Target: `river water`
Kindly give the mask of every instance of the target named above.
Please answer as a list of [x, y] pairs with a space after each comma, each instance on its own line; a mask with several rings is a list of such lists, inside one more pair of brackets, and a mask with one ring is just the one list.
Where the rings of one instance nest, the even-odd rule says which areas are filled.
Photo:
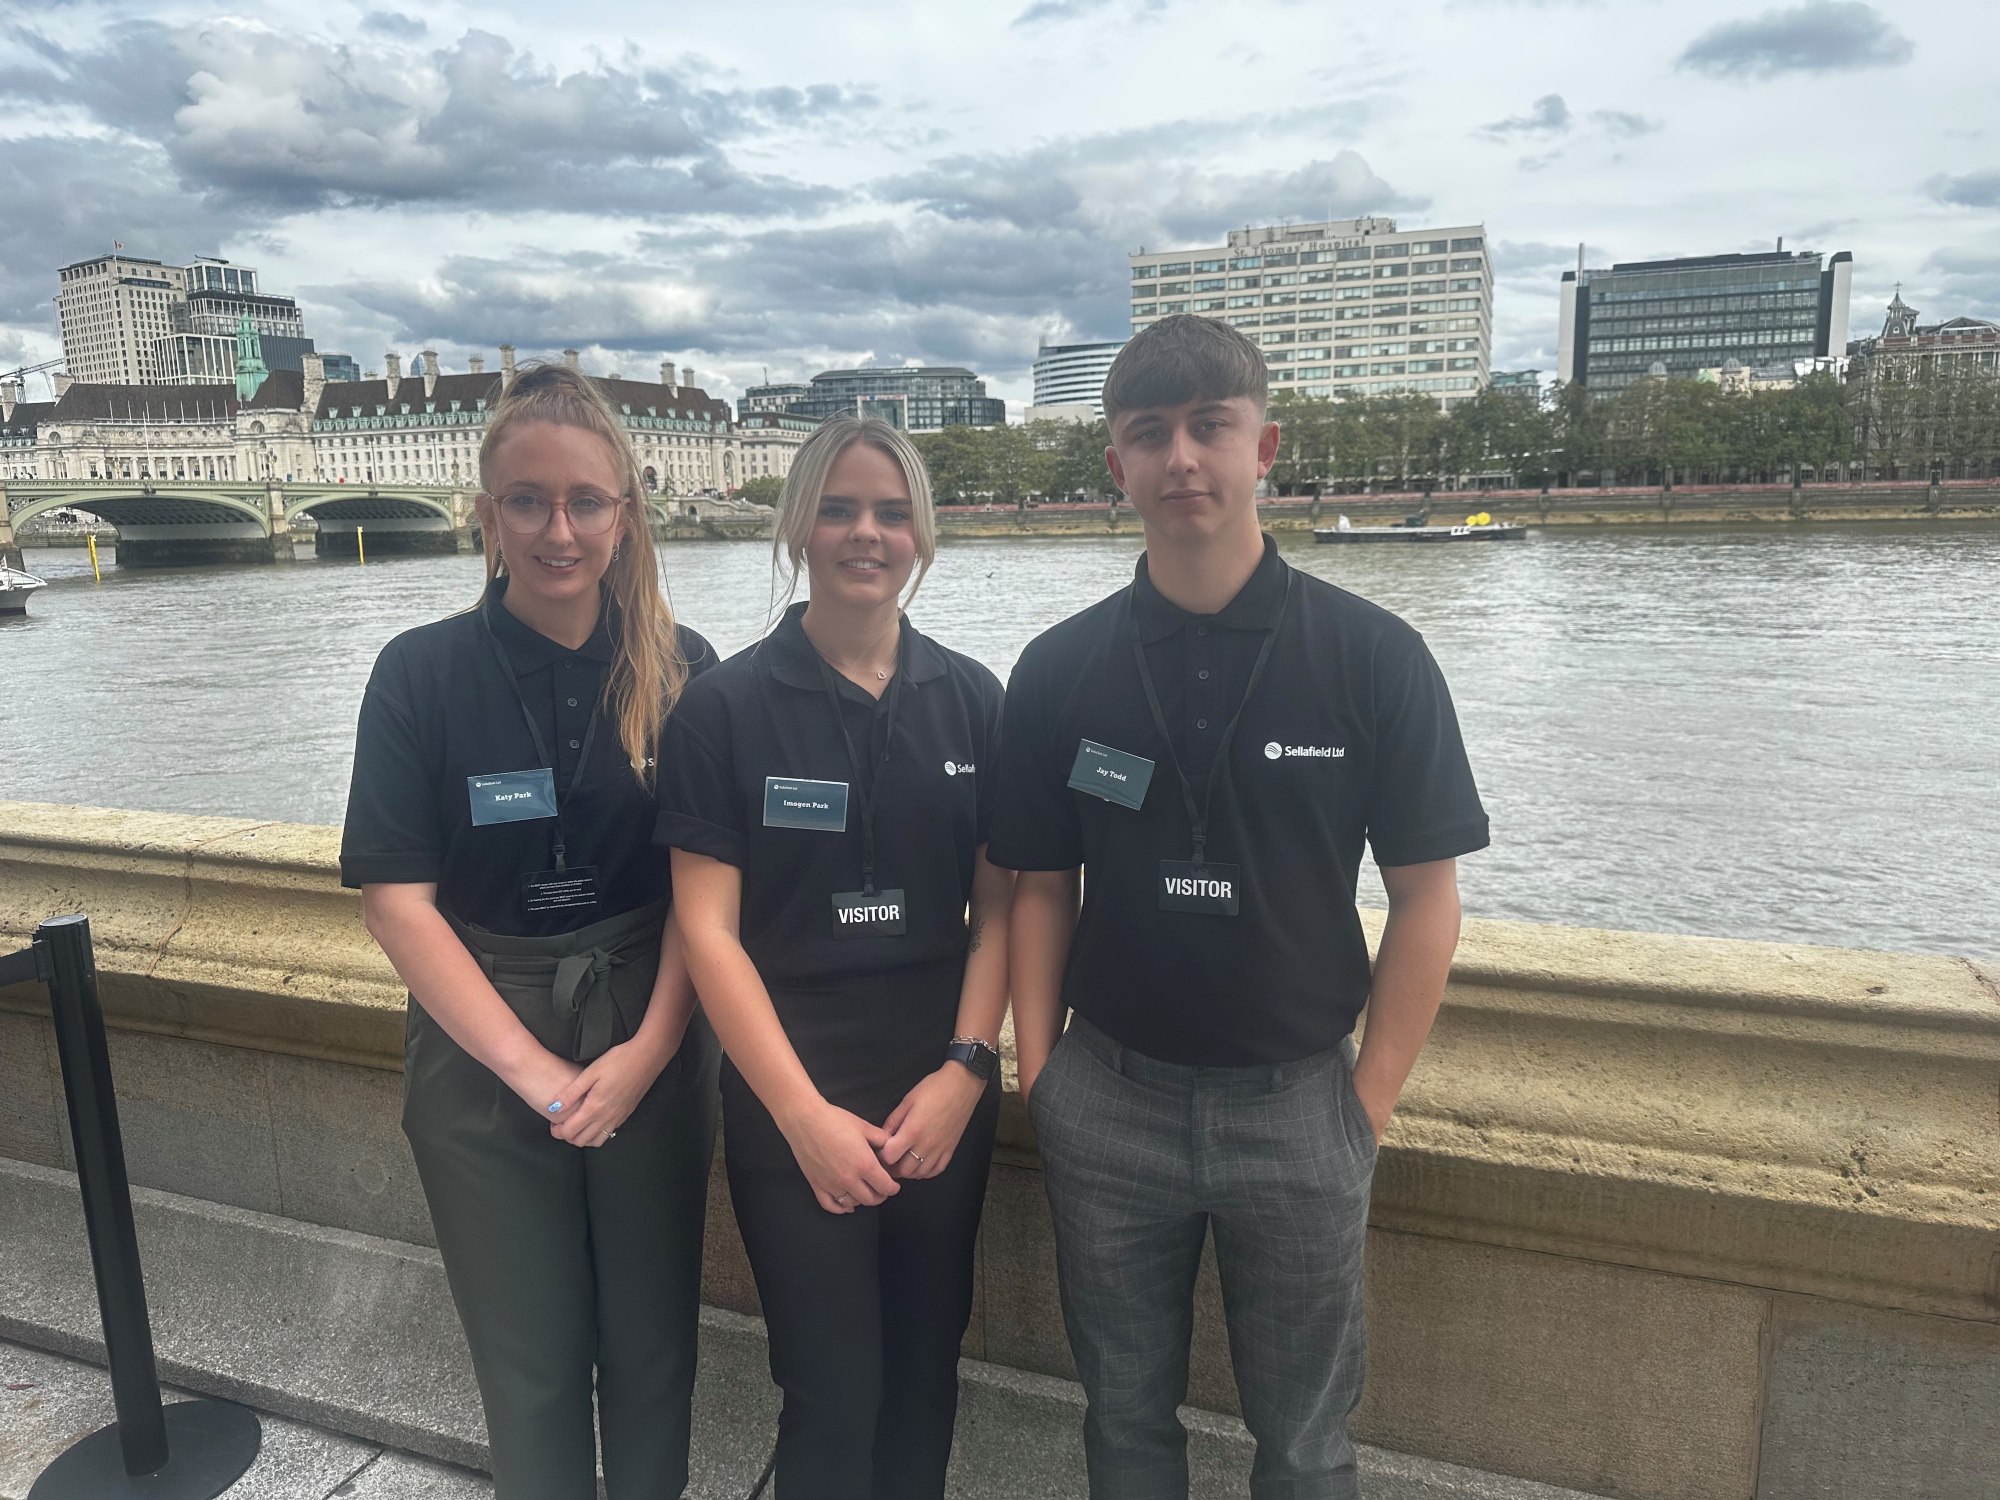
[[[1846, 527], [1813, 529], [1543, 530], [1519, 545], [1313, 547], [1308, 537], [1284, 543], [1291, 562], [1398, 612], [1422, 629], [1449, 677], [1493, 829], [1493, 848], [1461, 862], [1467, 912], [1478, 916], [2000, 957], [2000, 527]], [[50, 582], [25, 620], [0, 621], [0, 797], [337, 824], [343, 813], [356, 705], [374, 655], [393, 633], [468, 605], [481, 584], [476, 557], [107, 573], [98, 585], [82, 551], [29, 551], [28, 567]], [[1006, 675], [1033, 634], [1125, 582], [1139, 548], [1135, 539], [949, 541], [912, 612], [925, 630]], [[664, 548], [677, 611], [727, 652], [759, 634], [771, 600], [767, 549], [752, 543], [687, 543]]]

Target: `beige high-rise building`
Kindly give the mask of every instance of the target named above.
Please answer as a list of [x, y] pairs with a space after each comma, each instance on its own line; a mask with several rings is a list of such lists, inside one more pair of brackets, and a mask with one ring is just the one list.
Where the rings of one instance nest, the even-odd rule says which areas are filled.
[[155, 343], [174, 332], [172, 311], [186, 300], [186, 270], [154, 260], [125, 256], [120, 252], [65, 266], [59, 272], [58, 314], [65, 361], [72, 378], [83, 383], [142, 385], [159, 380]]
[[1225, 246], [1131, 255], [1131, 324], [1134, 334], [1169, 314], [1189, 313], [1212, 317], [1241, 329], [1264, 352], [1273, 391], [1293, 390], [1316, 396], [1371, 395], [1412, 390], [1437, 397], [1446, 407], [1470, 397], [1488, 384], [1491, 361], [1493, 278], [1483, 225], [1401, 231], [1394, 219], [1376, 216], [1349, 220], [1246, 228], [1229, 232]]

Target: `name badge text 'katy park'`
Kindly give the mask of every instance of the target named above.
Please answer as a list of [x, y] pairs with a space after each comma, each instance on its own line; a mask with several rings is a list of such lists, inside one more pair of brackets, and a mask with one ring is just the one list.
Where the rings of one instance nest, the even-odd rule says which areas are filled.
[[1087, 739], [1082, 739], [1067, 782], [1069, 788], [1136, 811], [1142, 806], [1155, 768], [1154, 761]]
[[553, 770], [545, 768], [467, 777], [470, 816], [474, 826], [486, 826], [503, 823], [551, 818], [558, 814]]
[[843, 782], [793, 778], [766, 777], [763, 822], [768, 827], [840, 832], [845, 831], [850, 784]]

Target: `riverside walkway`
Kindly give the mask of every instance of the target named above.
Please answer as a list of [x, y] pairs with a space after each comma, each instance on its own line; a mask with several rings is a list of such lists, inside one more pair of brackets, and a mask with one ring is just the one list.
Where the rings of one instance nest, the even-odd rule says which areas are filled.
[[[1654, 1500], [1992, 1500], [2000, 1461], [2000, 1092], [2000, 975], [1962, 959], [1469, 920], [1439, 1023], [1390, 1131], [1377, 1170], [1369, 1246], [1369, 1391], [1356, 1420], [1377, 1499], [1574, 1493]], [[366, 1464], [377, 1450], [471, 1468], [485, 1457], [468, 1365], [399, 1123], [403, 994], [336, 878], [333, 828], [0, 802], [0, 944], [65, 910], [90, 912], [163, 1377], [334, 1435]], [[1080, 1496], [1075, 1408], [1033, 1130], [1009, 1091], [982, 1232], [961, 1429], [964, 1496]], [[97, 1325], [44, 998], [29, 986], [0, 990], [0, 1340], [0, 1369], [89, 1354]], [[711, 1187], [702, 1495], [735, 1496], [773, 1430], [754, 1296], [719, 1171]], [[1191, 1382], [1205, 1497], [1240, 1494], [1247, 1463], [1211, 1268], [1199, 1284]], [[54, 1437], [7, 1417], [0, 1470]], [[398, 1458], [350, 1470], [357, 1495], [398, 1471]]]

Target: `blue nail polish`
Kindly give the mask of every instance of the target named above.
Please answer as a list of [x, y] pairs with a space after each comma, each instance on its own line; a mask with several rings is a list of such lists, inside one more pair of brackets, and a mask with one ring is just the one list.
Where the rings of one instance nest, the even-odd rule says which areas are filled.
[[563, 1107], [563, 1102], [559, 1100], [550, 1104], [547, 1108], [547, 1112], [554, 1114], [560, 1112]]

